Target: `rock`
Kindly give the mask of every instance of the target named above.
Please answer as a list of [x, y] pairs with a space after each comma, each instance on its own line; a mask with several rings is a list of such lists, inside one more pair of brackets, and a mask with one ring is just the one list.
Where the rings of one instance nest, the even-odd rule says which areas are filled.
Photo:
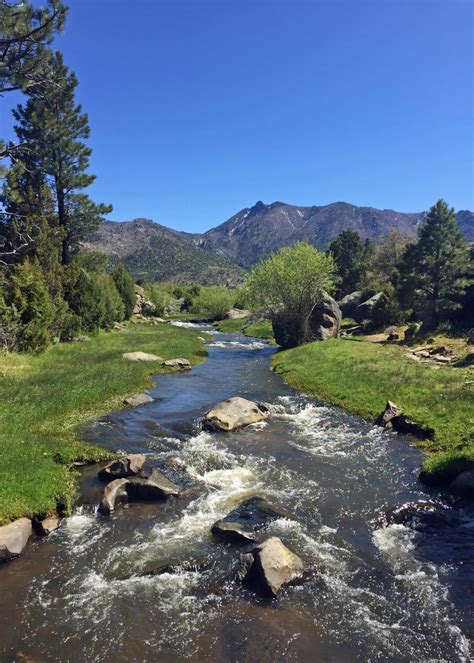
[[383, 292], [379, 292], [374, 295], [368, 299], [358, 305], [355, 309], [352, 316], [356, 321], [360, 323], [366, 320], [370, 320], [372, 310], [376, 303], [382, 298], [384, 294]]
[[136, 475], [141, 471], [146, 460], [146, 457], [142, 454], [130, 454], [128, 455], [113, 461], [99, 471], [98, 476], [101, 480], [121, 479]]
[[230, 431], [240, 427], [259, 422], [267, 418], [268, 414], [263, 412], [256, 403], [240, 397], [233, 397], [214, 406], [210, 411], [205, 414], [203, 424], [207, 429]]
[[204, 343], [206, 342], [206, 339], [204, 337], [200, 336], [198, 336], [197, 339], [198, 340]]
[[469, 498], [474, 498], [474, 469], [461, 472], [452, 482], [449, 486], [449, 491], [459, 496]]
[[255, 542], [256, 538], [257, 532], [274, 520], [281, 518], [286, 518], [290, 519], [291, 515], [283, 510], [269, 503], [266, 499], [259, 497], [254, 497], [242, 503], [224, 518], [218, 521], [212, 526], [211, 531], [214, 535], [231, 542]]
[[58, 529], [61, 523], [61, 517], [55, 515], [39, 521], [35, 526], [36, 532], [42, 536], [47, 536], [53, 532], [54, 530]]
[[123, 403], [128, 406], [135, 407], [149, 403], [153, 402], [153, 398], [147, 394], [136, 394], [124, 399]]
[[310, 334], [309, 340], [325, 340], [339, 335], [342, 316], [341, 310], [335, 300], [328, 295], [325, 295], [322, 301], [314, 308], [309, 320]]
[[150, 316], [154, 316], [157, 310], [156, 305], [152, 302], [148, 300], [144, 300], [141, 305], [141, 311], [142, 315], [146, 317]]
[[426, 500], [408, 502], [389, 508], [377, 522], [378, 527], [388, 527], [392, 525], [405, 525], [410, 523], [420, 513], [432, 512], [439, 507], [436, 503]]
[[244, 582], [250, 582], [265, 593], [276, 596], [281, 587], [300, 577], [304, 570], [303, 562], [298, 556], [286, 547], [278, 537], [270, 537], [251, 551], [241, 556], [241, 573]]
[[99, 511], [105, 515], [110, 515], [114, 510], [117, 503], [162, 500], [166, 499], [171, 496], [179, 497], [180, 493], [179, 488], [165, 477], [159, 470], [153, 469], [148, 477], [140, 477], [117, 479], [108, 484], [105, 489], [101, 502], [99, 506]]
[[228, 319], [241, 319], [246, 318], [250, 315], [250, 311], [248, 310], [240, 309], [236, 308], [232, 308], [227, 312], [226, 317]]
[[362, 291], [355, 291], [351, 293], [344, 296], [341, 300], [337, 302], [341, 310], [342, 316], [345, 318], [352, 318], [355, 311], [357, 307], [361, 304], [362, 296]]
[[188, 359], [180, 358], [176, 358], [174, 359], [167, 360], [163, 362], [165, 366], [177, 370], [191, 370], [192, 366]]
[[1, 527], [0, 528], [0, 562], [4, 562], [19, 556], [23, 551], [32, 533], [32, 524], [30, 519], [26, 518], [21, 518]]
[[452, 357], [439, 354], [434, 354], [430, 355], [431, 360], [440, 363], [451, 363], [452, 359]]
[[123, 358], [132, 361], [156, 361], [163, 362], [162, 358], [156, 355], [138, 351], [136, 352], [131, 352], [122, 354]]
[[389, 343], [393, 342], [397, 342], [401, 340], [400, 335], [398, 332], [390, 332], [387, 338], [387, 342]]
[[394, 403], [388, 399], [384, 411], [380, 414], [376, 420], [376, 424], [383, 427], [387, 429], [391, 429], [392, 425], [391, 423], [394, 418], [400, 416], [402, 412], [401, 408]]

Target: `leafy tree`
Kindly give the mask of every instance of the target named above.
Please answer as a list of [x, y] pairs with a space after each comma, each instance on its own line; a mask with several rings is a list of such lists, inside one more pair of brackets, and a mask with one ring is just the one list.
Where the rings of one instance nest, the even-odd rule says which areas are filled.
[[246, 287], [253, 305], [267, 310], [274, 323], [277, 319], [280, 325], [282, 320], [292, 326], [294, 343], [301, 344], [307, 340], [309, 319], [314, 309], [321, 301], [326, 293], [334, 290], [336, 267], [333, 257], [318, 250], [306, 242], [299, 242], [290, 247], [285, 247], [257, 265], [246, 279]]
[[441, 198], [430, 210], [418, 233], [418, 242], [407, 247], [400, 261], [397, 283], [398, 295], [402, 305], [413, 310], [416, 317], [421, 318], [428, 327], [436, 328], [442, 321], [448, 320], [453, 311], [461, 307], [460, 300], [468, 287], [470, 281], [466, 277], [469, 267], [468, 246], [458, 226], [454, 211]]
[[199, 296], [195, 302], [194, 307], [194, 311], [203, 315], [206, 319], [214, 321], [224, 319], [227, 313], [234, 303], [234, 294], [226, 288], [218, 286], [211, 286], [209, 287], [202, 287]]
[[76, 105], [74, 95], [78, 82], [74, 74], [68, 72], [59, 52], [50, 58], [51, 82], [39, 91], [34, 88], [28, 91], [28, 100], [25, 105], [18, 105], [14, 112], [14, 116], [18, 123], [15, 128], [19, 140], [28, 145], [28, 151], [21, 155], [28, 171], [38, 171], [46, 176], [48, 183], [53, 191], [58, 224], [63, 233], [62, 246], [62, 264], [69, 264], [80, 246], [81, 241], [96, 231], [102, 220], [103, 215], [111, 211], [111, 206], [96, 204], [83, 191], [94, 181], [96, 177], [87, 173], [91, 152], [90, 148], [82, 141], [88, 138], [90, 132], [87, 115], [83, 113], [80, 105]]
[[385, 285], [390, 283], [394, 272], [408, 244], [413, 243], [413, 240], [402, 235], [398, 229], [394, 229], [375, 246], [370, 262], [370, 274], [369, 278], [370, 282], [376, 284], [376, 290], [380, 290]]
[[349, 229], [342, 232], [329, 246], [329, 253], [333, 256], [336, 266], [339, 278], [339, 282], [336, 293], [337, 297], [341, 297], [358, 289], [364, 286], [368, 268], [368, 260], [372, 250], [371, 244], [368, 240], [364, 242], [357, 232]]
[[129, 319], [133, 314], [136, 301], [134, 282], [132, 278], [122, 263], [119, 263], [112, 274], [115, 285], [124, 305], [124, 313], [125, 319]]

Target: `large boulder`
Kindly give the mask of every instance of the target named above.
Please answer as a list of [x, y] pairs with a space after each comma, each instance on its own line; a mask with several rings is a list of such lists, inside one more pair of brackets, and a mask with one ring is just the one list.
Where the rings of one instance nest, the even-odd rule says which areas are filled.
[[131, 361], [156, 361], [163, 362], [162, 358], [156, 355], [139, 351], [126, 353], [122, 355], [124, 359]]
[[319, 304], [314, 308], [309, 320], [309, 340], [325, 340], [339, 335], [342, 316], [341, 310], [336, 302], [333, 298], [326, 294]]
[[342, 299], [337, 302], [341, 310], [342, 316], [345, 318], [353, 318], [356, 308], [361, 304], [362, 298], [362, 291], [355, 291], [351, 293], [346, 295]]
[[108, 480], [125, 478], [136, 475], [140, 473], [147, 458], [142, 454], [129, 454], [113, 461], [100, 470], [98, 474], [99, 478], [103, 480]]
[[279, 508], [269, 503], [266, 499], [259, 497], [254, 497], [243, 502], [235, 509], [222, 519], [214, 523], [210, 531], [215, 535], [227, 541], [236, 542], [255, 542], [258, 531], [262, 529], [272, 521], [281, 518], [291, 518], [291, 515]]
[[119, 503], [127, 502], [158, 501], [165, 500], [171, 496], [179, 497], [180, 491], [178, 487], [169, 480], [157, 469], [153, 469], [147, 477], [138, 477], [117, 479], [108, 484], [105, 489], [101, 502], [99, 506], [99, 511], [105, 515], [108, 515], [115, 510], [115, 506]]
[[240, 397], [233, 397], [216, 405], [209, 411], [205, 414], [203, 422], [204, 427], [211, 430], [217, 430], [230, 431], [244, 426], [262, 421], [268, 417], [268, 413], [263, 411], [256, 403]]
[[303, 573], [304, 567], [302, 560], [294, 553], [286, 547], [278, 537], [270, 537], [251, 551], [241, 555], [241, 563], [240, 576], [244, 582], [250, 583], [267, 594], [276, 596], [281, 587], [300, 577]]
[[384, 295], [384, 292], [379, 292], [374, 295], [368, 299], [358, 305], [353, 312], [352, 316], [356, 321], [360, 323], [366, 320], [370, 320], [372, 311], [374, 307]]
[[32, 523], [30, 519], [26, 518], [21, 518], [1, 527], [0, 528], [0, 562], [7, 561], [19, 556], [23, 551], [32, 533]]

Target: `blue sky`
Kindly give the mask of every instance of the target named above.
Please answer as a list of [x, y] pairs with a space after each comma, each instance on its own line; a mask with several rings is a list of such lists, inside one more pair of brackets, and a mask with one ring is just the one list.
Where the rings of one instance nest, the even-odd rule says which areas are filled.
[[324, 204], [341, 200], [356, 204], [407, 211], [424, 210], [441, 196], [458, 209], [473, 208], [473, 161], [472, 3], [468, 0], [313, 0], [308, 2], [267, 0], [71, 0], [67, 31], [56, 42], [80, 80], [78, 95], [91, 120], [92, 171], [98, 176], [91, 192], [95, 199], [115, 205], [111, 219], [124, 220], [144, 216], [185, 231], [202, 231], [222, 222], [244, 206], [277, 200], [301, 205]]

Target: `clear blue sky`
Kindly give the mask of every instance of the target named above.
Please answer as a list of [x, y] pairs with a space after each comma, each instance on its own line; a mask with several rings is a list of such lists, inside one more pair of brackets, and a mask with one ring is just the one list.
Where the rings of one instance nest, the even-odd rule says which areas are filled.
[[407, 211], [424, 210], [441, 196], [458, 209], [473, 209], [473, 102], [472, 1], [466, 0], [314, 0], [305, 2], [268, 0], [71, 0], [66, 33], [56, 42], [80, 80], [78, 96], [91, 120], [93, 156], [92, 171], [98, 176], [92, 192], [95, 199], [114, 204], [113, 220], [124, 220], [144, 216], [186, 231], [203, 231], [261, 199], [265, 202], [279, 200], [300, 205], [323, 204], [341, 200], [356, 204]]

